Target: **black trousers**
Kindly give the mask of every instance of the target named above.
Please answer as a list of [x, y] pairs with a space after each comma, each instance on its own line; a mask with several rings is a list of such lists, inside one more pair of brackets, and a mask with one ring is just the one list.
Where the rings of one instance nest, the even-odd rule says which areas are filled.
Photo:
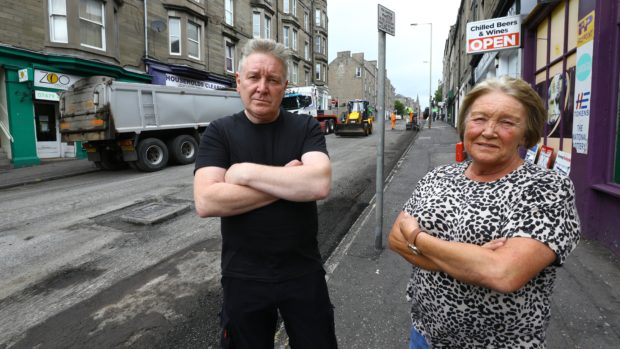
[[221, 348], [250, 349], [273, 349], [278, 315], [278, 310], [282, 317], [289, 339], [289, 344], [292, 349], [315, 349], [319, 348], [326, 349], [337, 348], [334, 323], [334, 310], [330, 300], [324, 275], [324, 271], [320, 270], [304, 276], [282, 282], [274, 283], [223, 277], [222, 282], [224, 299], [221, 315]]

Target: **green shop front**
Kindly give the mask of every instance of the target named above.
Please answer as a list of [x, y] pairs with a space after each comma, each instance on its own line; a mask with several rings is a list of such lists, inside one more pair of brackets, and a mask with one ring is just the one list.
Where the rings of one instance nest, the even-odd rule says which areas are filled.
[[41, 159], [72, 158], [82, 158], [86, 156], [78, 142], [62, 142], [59, 130], [59, 92], [66, 90], [76, 81], [84, 77], [99, 75], [109, 76], [124, 81], [150, 83], [150, 75], [128, 71], [118, 66], [73, 57], [50, 55], [7, 47], [0, 46], [0, 150], [15, 168], [41, 164]]

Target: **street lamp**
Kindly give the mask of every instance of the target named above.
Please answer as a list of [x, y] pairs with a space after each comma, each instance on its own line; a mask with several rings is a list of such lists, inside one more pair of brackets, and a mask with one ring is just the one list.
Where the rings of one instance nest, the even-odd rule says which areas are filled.
[[424, 25], [429, 25], [430, 27], [430, 36], [429, 65], [429, 119], [429, 123], [428, 127], [430, 130], [431, 126], [432, 116], [432, 23], [428, 22], [430, 23], [414, 23], [410, 24], [413, 26]]

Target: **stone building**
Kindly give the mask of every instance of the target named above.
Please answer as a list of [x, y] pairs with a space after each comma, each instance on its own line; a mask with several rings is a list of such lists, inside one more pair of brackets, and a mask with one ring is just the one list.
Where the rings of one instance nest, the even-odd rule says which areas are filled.
[[[332, 98], [338, 99], [340, 108], [346, 106], [346, 102], [353, 99], [364, 99], [368, 100], [373, 108], [377, 108], [378, 98], [377, 92], [378, 84], [378, 66], [376, 60], [370, 61], [365, 60], [364, 53], [355, 53], [351, 54], [351, 51], [343, 51], [337, 53], [337, 57], [329, 63], [329, 73], [328, 84]], [[385, 106], [386, 112], [392, 110], [394, 103], [395, 90], [390, 81], [386, 76], [385, 89]]]
[[20, 167], [39, 164], [42, 158], [82, 157], [81, 145], [61, 142], [59, 130], [58, 92], [66, 89], [78, 79], [89, 76], [104, 75], [127, 81], [196, 88], [229, 88], [235, 85], [234, 76], [243, 45], [253, 37], [270, 38], [285, 44], [293, 53], [289, 66], [291, 85], [325, 84], [327, 80], [328, 17], [326, 0], [3, 0], [0, 27], [0, 166]]

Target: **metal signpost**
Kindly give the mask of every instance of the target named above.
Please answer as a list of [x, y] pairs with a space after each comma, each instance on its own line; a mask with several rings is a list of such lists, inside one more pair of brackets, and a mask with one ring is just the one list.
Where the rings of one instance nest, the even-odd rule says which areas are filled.
[[382, 245], [383, 237], [382, 233], [383, 219], [383, 180], [385, 121], [385, 78], [386, 74], [385, 67], [385, 61], [386, 33], [395, 36], [395, 13], [378, 3], [378, 50], [379, 54], [378, 61], [378, 98], [377, 119], [379, 123], [379, 132], [380, 138], [377, 144], [376, 186], [376, 218], [375, 241], [375, 249], [380, 250], [384, 247]]

